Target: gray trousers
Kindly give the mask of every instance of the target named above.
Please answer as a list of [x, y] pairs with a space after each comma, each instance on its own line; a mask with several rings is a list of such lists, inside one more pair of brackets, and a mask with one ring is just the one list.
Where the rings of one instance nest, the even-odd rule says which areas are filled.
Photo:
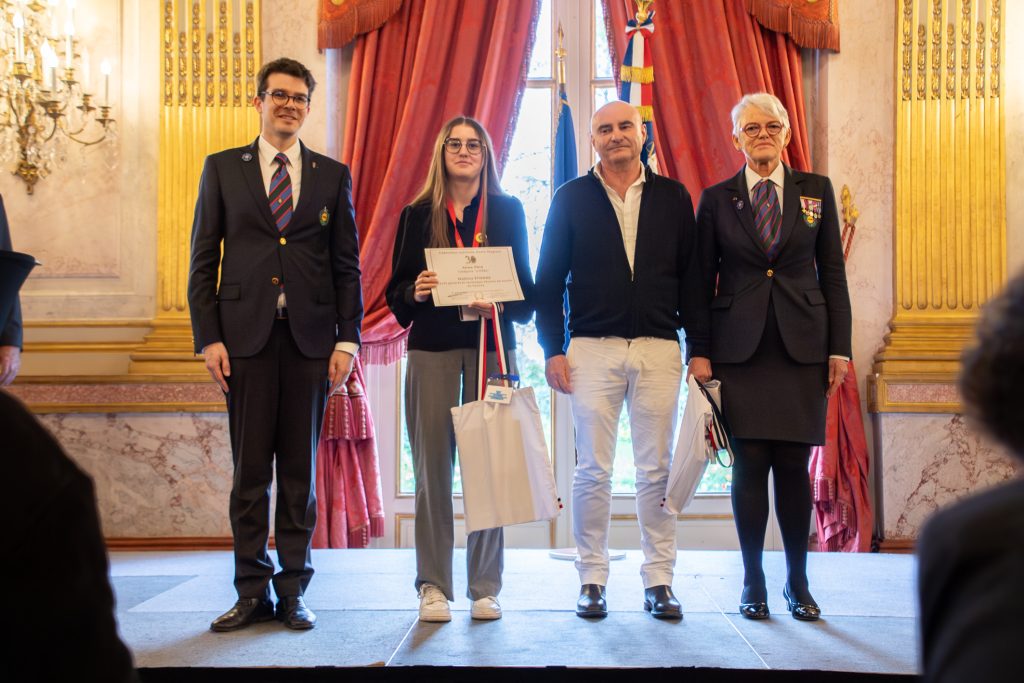
[[[450, 601], [454, 599], [453, 578], [454, 519], [452, 501], [452, 488], [456, 449], [451, 407], [478, 399], [477, 376], [477, 351], [473, 349], [458, 349], [441, 352], [409, 350], [405, 383], [405, 409], [415, 475], [415, 537], [417, 566], [416, 589], [426, 582], [439, 587]], [[498, 528], [469, 533], [467, 541], [467, 557], [468, 597], [474, 600], [489, 596], [497, 596], [501, 589], [503, 564], [503, 529]], [[496, 354], [488, 353], [488, 373], [497, 372]], [[510, 372], [515, 372], [515, 355], [509, 350]]]

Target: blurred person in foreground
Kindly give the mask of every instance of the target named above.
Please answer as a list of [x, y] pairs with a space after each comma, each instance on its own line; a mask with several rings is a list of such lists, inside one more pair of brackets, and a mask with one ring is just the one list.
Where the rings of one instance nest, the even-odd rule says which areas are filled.
[[[995, 488], [967, 498], [937, 512], [927, 521], [918, 542], [921, 649], [924, 679], [933, 682], [1009, 680], [1020, 666], [1019, 654], [1024, 634], [1020, 619], [1024, 612], [1024, 593], [1020, 585], [1024, 575], [1024, 478], [1017, 477]], [[965, 412], [976, 425], [1007, 448], [1020, 473], [1024, 456], [1024, 271], [985, 307], [977, 329], [976, 345], [965, 352], [959, 382]]]

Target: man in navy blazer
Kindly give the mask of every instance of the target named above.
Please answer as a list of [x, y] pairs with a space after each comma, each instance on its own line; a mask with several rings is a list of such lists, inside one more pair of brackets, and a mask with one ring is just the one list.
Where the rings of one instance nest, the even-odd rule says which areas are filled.
[[[276, 615], [290, 629], [312, 629], [317, 618], [301, 597], [313, 573], [310, 551], [316, 508], [313, 479], [316, 448], [327, 392], [347, 380], [358, 348], [362, 310], [358, 248], [349, 170], [338, 162], [309, 150], [297, 139], [316, 83], [306, 66], [283, 57], [263, 66], [254, 105], [261, 118], [261, 134], [253, 144], [211, 155], [206, 159], [195, 212], [188, 293], [196, 352], [204, 355], [207, 369], [226, 394], [234, 467], [230, 512], [234, 540], [236, 604], [210, 625], [213, 631], [230, 631], [276, 616], [269, 585], [272, 581], [278, 600]], [[270, 486], [275, 465], [277, 474], [275, 533], [280, 569], [277, 573], [267, 551]]]

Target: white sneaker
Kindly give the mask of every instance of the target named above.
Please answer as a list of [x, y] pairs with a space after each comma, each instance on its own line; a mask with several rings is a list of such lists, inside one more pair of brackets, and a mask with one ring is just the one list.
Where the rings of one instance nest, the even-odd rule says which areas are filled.
[[474, 601], [471, 610], [471, 618], [478, 620], [495, 620], [502, 618], [502, 609], [496, 597], [492, 596], [488, 596]]
[[422, 584], [419, 593], [420, 600], [419, 613], [419, 620], [426, 622], [451, 622], [451, 615], [449, 604], [445, 595], [437, 586], [430, 584]]

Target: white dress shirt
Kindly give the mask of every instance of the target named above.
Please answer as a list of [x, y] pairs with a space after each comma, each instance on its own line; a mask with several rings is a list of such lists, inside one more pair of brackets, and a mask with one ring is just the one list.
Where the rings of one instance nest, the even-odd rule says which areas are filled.
[[[781, 161], [767, 178], [774, 184], [780, 215], [782, 215], [783, 205], [783, 191], [785, 179], [785, 169]], [[747, 165], [744, 167], [746, 180], [748, 191], [748, 199], [753, 207], [753, 194], [755, 186], [765, 179]]]
[[624, 198], [619, 196], [618, 192], [607, 184], [601, 174], [599, 164], [593, 167], [594, 173], [602, 184], [614, 209], [622, 235], [624, 247], [632, 277], [634, 269], [635, 246], [637, 237], [639, 212], [643, 188], [646, 178], [642, 168], [638, 178], [627, 189]]

